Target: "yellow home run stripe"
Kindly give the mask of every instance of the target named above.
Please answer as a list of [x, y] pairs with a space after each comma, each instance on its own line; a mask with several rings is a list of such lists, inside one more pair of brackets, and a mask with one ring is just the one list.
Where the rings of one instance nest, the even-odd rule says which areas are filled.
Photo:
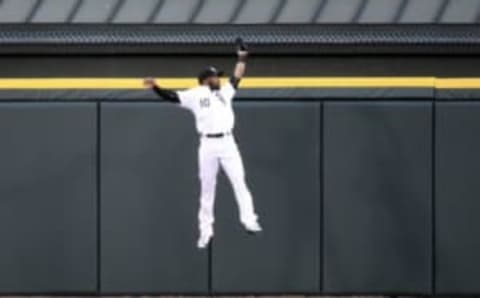
[[242, 87], [249, 88], [372, 88], [395, 87], [402, 87], [411, 88], [432, 86], [434, 79], [433, 77], [396, 77], [392, 78], [370, 77], [294, 77], [292, 78], [246, 78], [241, 84]]
[[[5, 79], [0, 79], [0, 89], [142, 89], [143, 87], [142, 79], [134, 78], [40, 78], [9, 78]], [[179, 79], [163, 78], [158, 81], [166, 88], [187, 88], [195, 85], [197, 81], [195, 79], [185, 78]]]
[[[446, 78], [424, 77], [250, 77], [242, 79], [241, 87], [246, 88], [427, 88], [450, 89], [480, 89], [480, 78]], [[2, 78], [0, 81], [0, 89], [17, 89], [21, 90], [32, 89], [136, 89], [143, 89], [142, 78]], [[165, 88], [180, 89], [189, 88], [197, 85], [197, 80], [194, 78], [156, 78], [158, 84]]]
[[435, 87], [438, 89], [479, 89], [480, 87], [480, 78], [444, 78], [440, 79], [436, 79], [436, 82]]

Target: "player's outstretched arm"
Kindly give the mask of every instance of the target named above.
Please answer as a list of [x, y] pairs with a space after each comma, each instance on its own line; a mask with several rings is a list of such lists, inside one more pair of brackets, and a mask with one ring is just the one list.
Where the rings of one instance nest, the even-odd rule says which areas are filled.
[[248, 55], [248, 51], [246, 46], [241, 38], [236, 39], [237, 47], [237, 55], [238, 59], [235, 65], [232, 80], [232, 84], [233, 84], [235, 88], [237, 88], [240, 81], [243, 77], [245, 73], [246, 67], [246, 63]]
[[236, 79], [240, 80], [244, 76], [246, 68], [246, 62], [248, 54], [248, 52], [243, 50], [238, 50], [237, 53], [238, 58], [237, 62], [235, 66], [233, 75]]
[[152, 78], [145, 78], [143, 82], [144, 86], [151, 89], [159, 96], [163, 99], [167, 101], [175, 103], [179, 103], [180, 101], [177, 93], [173, 91], [159, 87], [155, 82], [156, 81]]

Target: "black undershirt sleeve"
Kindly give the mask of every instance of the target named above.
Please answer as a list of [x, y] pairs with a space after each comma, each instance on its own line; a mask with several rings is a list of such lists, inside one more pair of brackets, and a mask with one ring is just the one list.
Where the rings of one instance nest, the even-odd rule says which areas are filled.
[[154, 86], [152, 89], [155, 93], [163, 99], [163, 100], [175, 103], [179, 103], [180, 101], [177, 93], [173, 91], [166, 89], [161, 88], [157, 86]]
[[233, 76], [230, 77], [230, 82], [235, 89], [238, 89], [239, 84], [241, 79], [239, 78], [237, 78]]

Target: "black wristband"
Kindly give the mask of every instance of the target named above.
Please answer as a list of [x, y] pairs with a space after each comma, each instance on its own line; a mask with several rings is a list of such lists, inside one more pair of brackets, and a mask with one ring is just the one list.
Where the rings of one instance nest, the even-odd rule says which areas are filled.
[[239, 56], [237, 61], [240, 62], [246, 62], [247, 58], [247, 56]]

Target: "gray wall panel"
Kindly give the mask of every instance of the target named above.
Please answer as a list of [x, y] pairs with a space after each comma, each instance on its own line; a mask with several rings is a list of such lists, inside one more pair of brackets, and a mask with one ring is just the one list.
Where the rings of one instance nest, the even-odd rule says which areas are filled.
[[102, 200], [101, 208], [102, 212], [102, 293], [165, 293], [169, 292], [184, 293], [204, 293], [207, 289], [207, 252], [196, 250], [198, 193], [196, 149], [198, 138], [195, 133], [193, 118], [189, 113], [177, 107], [164, 103], [103, 103], [102, 108], [102, 176], [101, 180]]
[[0, 254], [0, 293], [93, 292], [96, 288], [96, 193], [95, 182], [96, 114], [95, 103], [1, 103], [0, 108], [0, 233], [1, 237]]
[[325, 102], [324, 205], [324, 245], [324, 291], [331, 293], [429, 293], [431, 285], [431, 110], [431, 103], [421, 102], [377, 102]]
[[275, 10], [279, 4], [281, 0], [264, 0], [260, 2], [253, 0], [246, 0], [245, 4], [242, 8], [237, 17], [234, 21], [234, 23], [253, 23], [251, 24], [260, 23], [268, 23], [271, 19], [274, 14]]
[[[150, 22], [150, 13], [158, 14], [154, 22], [163, 24], [174, 23], [253, 23], [267, 24], [271, 22], [278, 23], [307, 24], [311, 22], [324, 23], [394, 23], [398, 21], [405, 23], [431, 23], [438, 22], [447, 24], [462, 23], [478, 23], [477, 17], [480, 7], [480, 0], [449, 0], [443, 10], [442, 6], [445, 0], [261, 0], [107, 0], [1, 0], [0, 5], [0, 23], [21, 23], [25, 22], [33, 7], [37, 8], [38, 13], [31, 21], [35, 23], [62, 23], [69, 22], [67, 17], [73, 7], [71, 2], [80, 3], [80, 9], [77, 16], [73, 20], [77, 23], [109, 22], [138, 24]], [[237, 8], [241, 8], [238, 15], [233, 11]], [[317, 8], [325, 8], [317, 15]], [[113, 19], [108, 17], [116, 15]], [[440, 12], [439, 18], [435, 17]]]
[[295, 23], [300, 21], [298, 20], [303, 20], [303, 22], [307, 23], [312, 20], [312, 18], [316, 12], [317, 8], [322, 5], [321, 1], [315, 0], [286, 0], [285, 4], [283, 8], [280, 12], [275, 22], [280, 23]]
[[437, 90], [436, 94], [436, 99], [439, 101], [476, 101], [480, 100], [480, 89], [444, 89], [440, 90]]
[[3, 0], [0, 4], [0, 22], [5, 23], [18, 23], [25, 22], [31, 10], [35, 4], [35, 0], [25, 0], [21, 1], [15, 0]]
[[74, 17], [72, 21], [78, 23], [99, 23], [106, 22], [109, 15], [115, 6], [118, 1], [112, 0], [83, 0], [78, 12]]
[[316, 21], [318, 23], [347, 23], [351, 22], [356, 14], [358, 6], [360, 6], [361, 0], [326, 0], [327, 2], [323, 10], [319, 15]]
[[[197, 17], [193, 21], [197, 23], [228, 23], [231, 17], [234, 13], [234, 9], [238, 6], [237, 0], [206, 0], [198, 13]], [[223, 13], [218, 13], [220, 11]]]
[[188, 0], [163, 0], [165, 1], [161, 9], [157, 15], [154, 20], [155, 23], [188, 23], [195, 10], [198, 1]]
[[455, 1], [450, 1], [450, 3], [442, 17], [440, 22], [445, 23], [475, 23], [477, 17], [479, 13], [480, 2], [477, 0], [453, 0]]
[[478, 156], [480, 149], [480, 142], [478, 135], [480, 128], [480, 102], [460, 102], [458, 103], [438, 103], [436, 110], [436, 146], [436, 262], [436, 286], [438, 293], [480, 293], [480, 284], [478, 278], [480, 274], [480, 239], [478, 235], [480, 204], [479, 198], [480, 192], [480, 186], [478, 182], [478, 174], [480, 170], [480, 160]]
[[75, 0], [44, 0], [42, 4], [33, 16], [31, 22], [43, 23], [47, 23], [54, 22], [61, 23], [66, 21], [72, 8], [75, 4]]
[[365, 9], [360, 13], [358, 21], [361, 23], [389, 23], [393, 22], [399, 6], [402, 0], [368, 0]]
[[136, 0], [126, 0], [119, 10], [117, 15], [113, 20], [114, 23], [146, 23], [153, 12], [159, 0], [144, 0], [140, 1]]
[[215, 238], [213, 242], [212, 256], [213, 290], [218, 293], [270, 293], [319, 292], [320, 218], [319, 170], [320, 110], [319, 103], [276, 103], [250, 103], [238, 104], [236, 108], [237, 118], [236, 136], [246, 169], [247, 181], [251, 189], [264, 232], [255, 237], [246, 234], [239, 222], [237, 208], [230, 185], [223, 174], [217, 185]]
[[404, 23], [417, 23], [422, 22], [429, 23], [434, 21], [436, 15], [439, 8], [442, 4], [443, 0], [433, 0], [423, 1], [408, 1], [408, 5], [405, 8], [404, 12], [400, 17], [399, 22]]

